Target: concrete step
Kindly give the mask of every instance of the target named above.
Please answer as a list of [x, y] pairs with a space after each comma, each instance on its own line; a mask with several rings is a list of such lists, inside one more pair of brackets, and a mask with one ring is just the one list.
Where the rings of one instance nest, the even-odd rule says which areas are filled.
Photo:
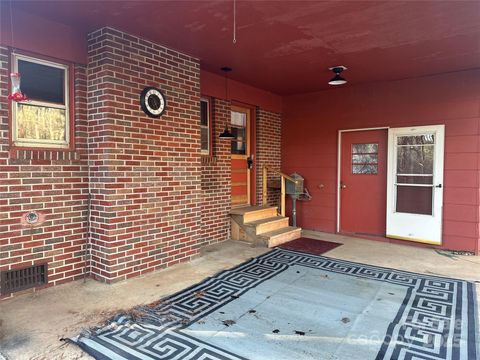
[[288, 227], [289, 225], [289, 218], [280, 216], [274, 216], [276, 217], [271, 217], [264, 219], [249, 222], [244, 225], [248, 227], [254, 228], [256, 236], [262, 234], [283, 228]]
[[231, 215], [243, 217], [242, 218], [243, 223], [247, 223], [263, 219], [274, 217], [277, 215], [277, 208], [269, 206], [247, 206], [234, 208], [230, 211]]
[[297, 239], [301, 237], [301, 228], [288, 226], [288, 227], [261, 234], [259, 237], [261, 239], [266, 243], [269, 248], [283, 244], [283, 243]]

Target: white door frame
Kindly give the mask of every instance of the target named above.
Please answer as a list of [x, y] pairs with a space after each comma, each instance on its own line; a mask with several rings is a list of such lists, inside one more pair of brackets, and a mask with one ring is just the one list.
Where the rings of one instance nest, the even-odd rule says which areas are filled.
[[340, 220], [341, 214], [340, 210], [341, 204], [341, 193], [340, 189], [341, 183], [341, 155], [342, 157], [341, 149], [342, 143], [341, 145], [342, 134], [348, 132], [370, 131], [379, 130], [388, 130], [390, 127], [373, 127], [369, 128], [360, 128], [350, 129], [338, 130], [338, 139], [337, 144], [338, 142], [337, 155], [337, 182], [336, 187], [337, 213], [336, 232], [339, 233], [340, 231]]
[[[388, 134], [387, 186], [387, 237], [418, 242], [438, 245], [442, 244], [443, 185], [444, 173], [444, 145], [445, 125], [431, 125], [429, 126], [415, 126], [389, 129]], [[432, 215], [401, 213], [395, 211], [396, 197], [396, 153], [396, 137], [418, 134], [429, 133], [435, 134], [434, 150], [433, 157], [433, 180], [432, 185], [428, 185], [433, 187], [432, 206]]]

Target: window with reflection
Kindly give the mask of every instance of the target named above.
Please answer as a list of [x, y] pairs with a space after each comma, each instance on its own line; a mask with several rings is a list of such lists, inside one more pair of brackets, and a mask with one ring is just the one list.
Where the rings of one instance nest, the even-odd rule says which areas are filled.
[[374, 175], [378, 174], [378, 144], [374, 143], [369, 143], [365, 144], [352, 144], [352, 173], [358, 175], [363, 174], [370, 175]]
[[422, 134], [424, 135], [404, 136], [396, 137], [396, 212], [417, 214], [432, 215], [433, 207], [433, 182], [435, 139], [435, 134]]
[[21, 90], [30, 99], [26, 102], [12, 102], [12, 135], [13, 143], [18, 146], [39, 147], [68, 147], [70, 142], [69, 133], [70, 129], [69, 108], [69, 84], [68, 65], [61, 64], [17, 54], [13, 54], [13, 71], [21, 74]]
[[209, 155], [211, 146], [210, 135], [210, 111], [209, 100], [206, 98], [201, 98], [200, 105], [200, 119], [201, 141], [201, 153], [204, 155]]
[[239, 154], [243, 155], [246, 154], [247, 148], [247, 114], [241, 112], [231, 111], [231, 131], [234, 137], [231, 143], [231, 154]]

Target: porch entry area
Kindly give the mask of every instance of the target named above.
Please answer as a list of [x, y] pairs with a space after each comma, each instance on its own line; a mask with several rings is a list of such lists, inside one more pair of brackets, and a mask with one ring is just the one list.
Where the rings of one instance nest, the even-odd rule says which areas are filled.
[[442, 244], [443, 173], [444, 153], [444, 125], [429, 126], [343, 130], [339, 131], [337, 231], [342, 233], [391, 238], [438, 245]]
[[[289, 225], [289, 218], [285, 216], [285, 183], [287, 179], [294, 182], [296, 180], [287, 175], [266, 165], [262, 166], [262, 178], [263, 184], [261, 205], [257, 205], [255, 198], [256, 193], [255, 184], [256, 175], [255, 170], [256, 136], [255, 127], [256, 127], [254, 110], [250, 107], [233, 104], [231, 108], [230, 126], [232, 135], [230, 150], [231, 162], [231, 202], [232, 208], [230, 212], [231, 234], [231, 239], [250, 243], [254, 246], [261, 246], [274, 247], [301, 237], [301, 228]], [[267, 205], [267, 175], [268, 171], [274, 176], [280, 177], [281, 189], [281, 203], [279, 207]]]

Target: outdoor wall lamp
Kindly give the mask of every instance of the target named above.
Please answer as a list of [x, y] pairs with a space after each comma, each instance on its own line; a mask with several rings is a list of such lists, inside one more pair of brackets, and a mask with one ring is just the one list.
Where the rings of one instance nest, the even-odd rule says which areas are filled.
[[[221, 68], [221, 71], [223, 71], [225, 75], [225, 99], [228, 100], [228, 73], [232, 71], [232, 68], [226, 66]], [[230, 131], [227, 124], [226, 126], [225, 124], [225, 128], [224, 130], [219, 136], [220, 139], [234, 139], [235, 137]]]
[[224, 130], [219, 136], [219, 138], [224, 139], [232, 139], [236, 137], [229, 131], [228, 126], [226, 125]]
[[332, 71], [336, 74], [335, 75], [328, 83], [330, 85], [336, 86], [338, 85], [342, 85], [347, 83], [347, 80], [346, 80], [340, 76], [340, 73], [345, 70], [347, 70], [347, 68], [345, 66], [341, 65], [339, 66], [335, 66], [328, 69]]

